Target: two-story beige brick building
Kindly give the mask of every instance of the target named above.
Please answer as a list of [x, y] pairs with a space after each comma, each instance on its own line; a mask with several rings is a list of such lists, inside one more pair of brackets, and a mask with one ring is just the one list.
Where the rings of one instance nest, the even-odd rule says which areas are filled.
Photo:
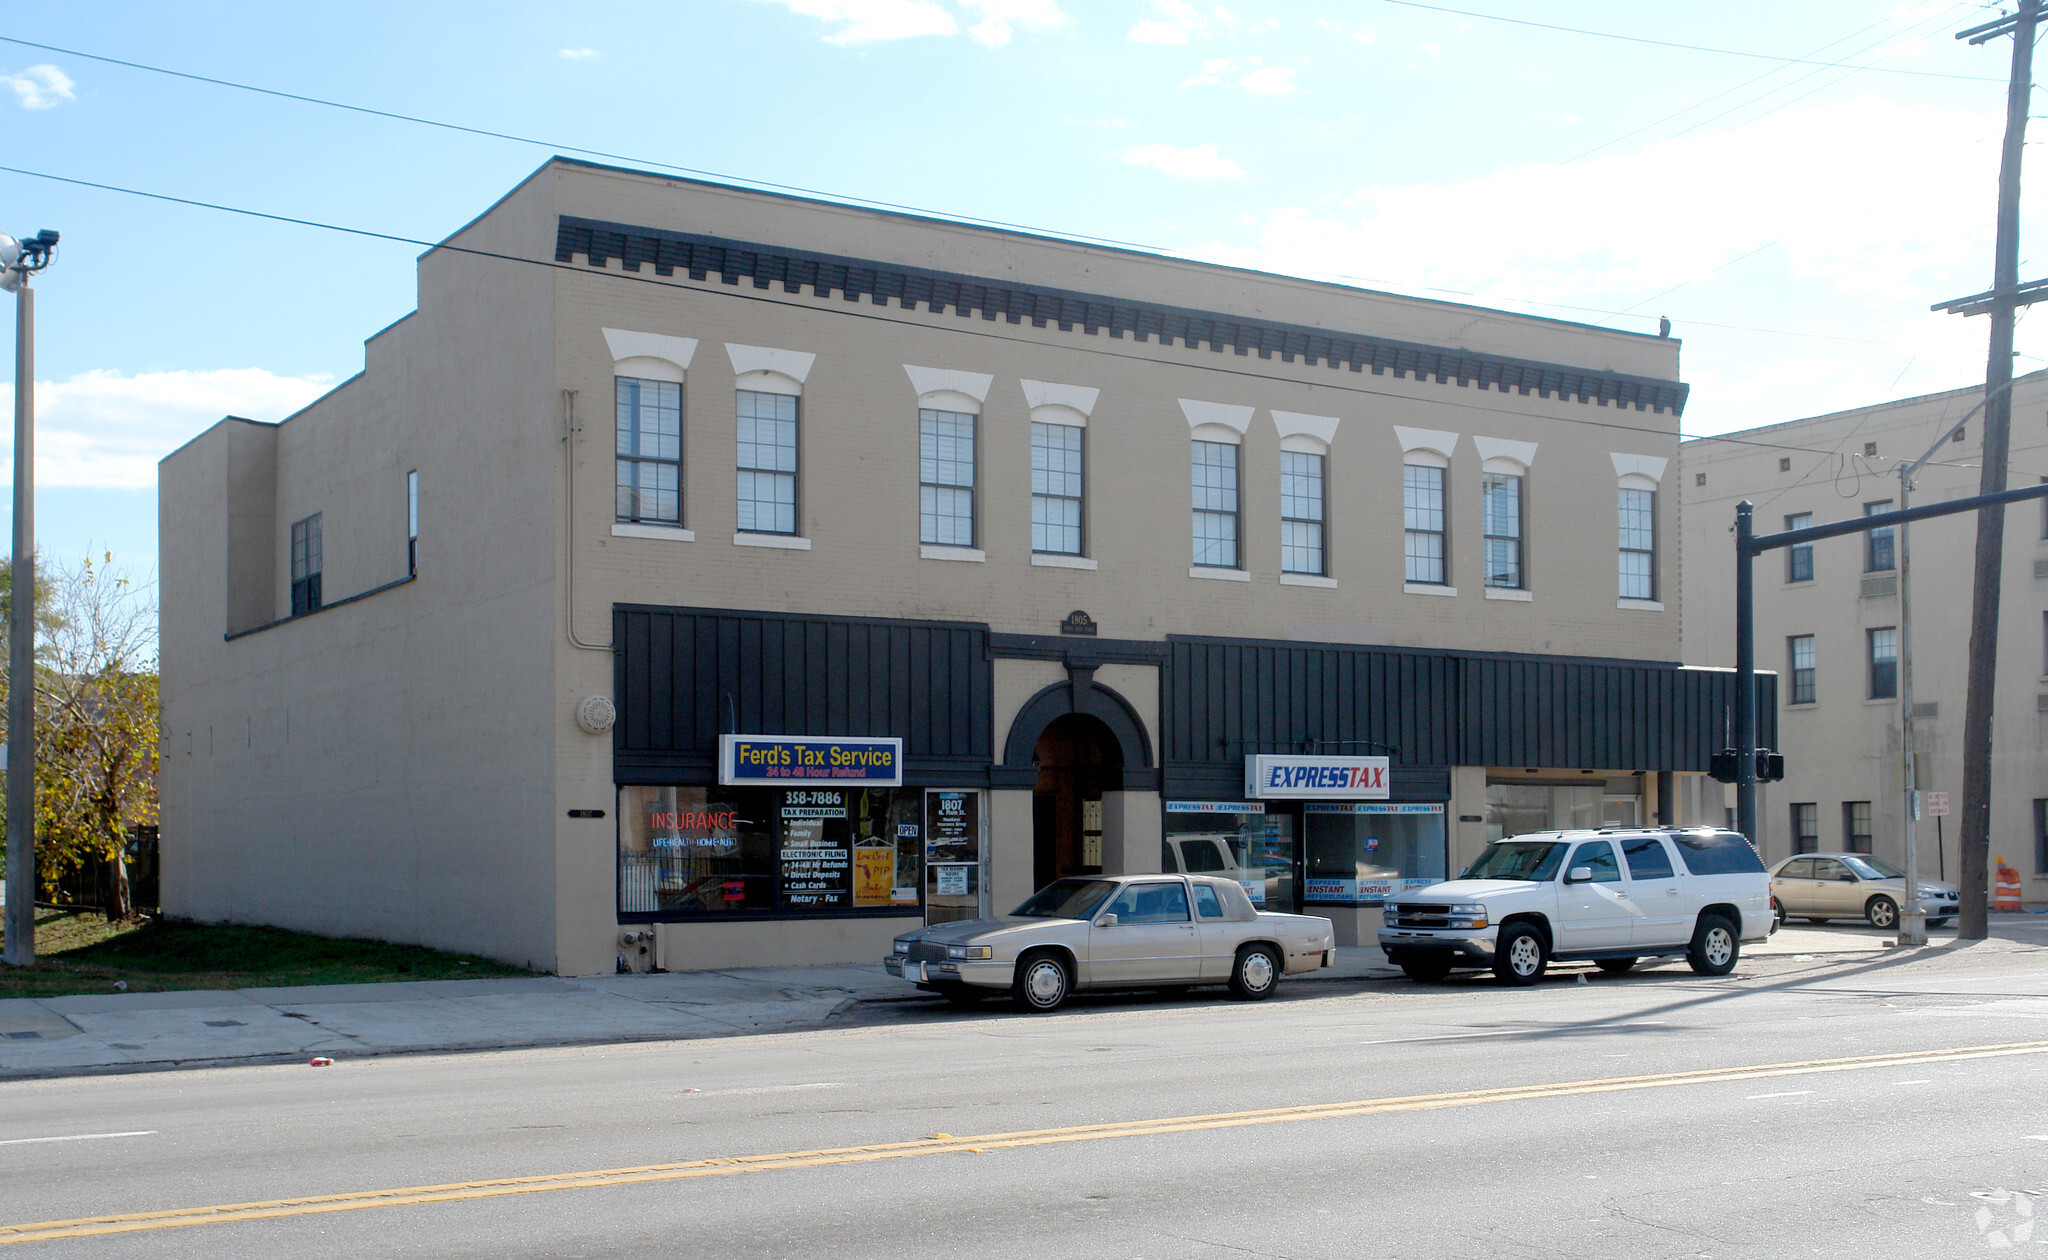
[[[1906, 541], [1889, 532], [1839, 537], [1756, 560], [1755, 651], [1759, 668], [1778, 670], [1778, 731], [1787, 777], [1759, 788], [1759, 843], [1767, 862], [1800, 852], [1865, 852], [1898, 864], [1903, 858], [1904, 786], [1900, 591], [1901, 543], [1910, 542], [1916, 777], [1960, 814], [1963, 728], [1976, 515], [1965, 513], [1914, 524]], [[1916, 478], [1910, 501], [1917, 506], [1976, 495], [1980, 485], [1982, 386], [1895, 401], [1681, 444], [1678, 475], [1686, 555], [1685, 657], [1710, 664], [1734, 661], [1732, 524], [1737, 502], [1751, 500], [1759, 534], [1828, 523], [1899, 506], [1898, 469], [1942, 443]], [[2004, 857], [2026, 880], [2026, 901], [2048, 900], [2048, 511], [2025, 503], [2006, 510], [1997, 694], [1994, 702], [1991, 857]], [[2048, 372], [2020, 376], [2013, 386], [2009, 489], [2048, 477]], [[1958, 877], [1958, 820], [1922, 810], [1915, 837], [1924, 878]]]
[[1720, 737], [1730, 675], [1681, 667], [1675, 459], [1683, 399], [1676, 341], [555, 159], [419, 263], [419, 309], [369, 340], [363, 372], [280, 425], [226, 419], [162, 461], [164, 900], [171, 913], [460, 947], [565, 973], [875, 958], [907, 923], [1007, 907], [1058, 874], [1174, 868], [1233, 871], [1266, 907], [1330, 913], [1346, 942], [1369, 938], [1386, 892], [1444, 876], [1502, 830], [1693, 817], [1722, 798], [1695, 785]]

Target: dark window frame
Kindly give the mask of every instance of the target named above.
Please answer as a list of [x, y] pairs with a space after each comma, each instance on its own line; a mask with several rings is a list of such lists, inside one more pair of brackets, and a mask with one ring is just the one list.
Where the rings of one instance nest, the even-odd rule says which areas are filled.
[[[1527, 473], [1483, 472], [1481, 496], [1483, 573], [1484, 585], [1494, 589], [1529, 590], [1526, 538], [1527, 537]], [[1496, 494], [1511, 486], [1515, 518], [1510, 523], [1495, 513]], [[1497, 546], [1503, 554], [1512, 555], [1512, 569], [1496, 570], [1495, 558]], [[1513, 533], [1497, 532], [1496, 526], [1512, 524]]]
[[[1083, 557], [1088, 554], [1087, 512], [1086, 508], [1087, 454], [1086, 426], [1034, 420], [1031, 425], [1033, 527], [1032, 546], [1033, 554], [1062, 555]], [[1064, 533], [1069, 527], [1066, 523], [1040, 519], [1040, 506], [1073, 504], [1075, 546], [1071, 549], [1040, 546], [1054, 530]], [[1070, 453], [1075, 463], [1071, 470], [1052, 468], [1049, 456], [1056, 451], [1063, 459]], [[1062, 446], [1051, 445], [1052, 430], [1068, 430], [1073, 434], [1071, 453], [1065, 446], [1066, 434], [1058, 435]], [[1076, 493], [1053, 492], [1056, 477], [1064, 488], [1068, 477]]]
[[418, 470], [409, 470], [406, 475], [407, 488], [408, 540], [407, 548], [408, 558], [408, 576], [416, 576], [417, 570], [418, 512]]
[[2048, 798], [2036, 798], [2033, 802], [2033, 815], [2035, 842], [2035, 875], [2048, 875]]
[[[1657, 599], [1656, 527], [1657, 495], [1654, 490], [1644, 490], [1639, 487], [1621, 486], [1617, 491], [1618, 531], [1618, 598], [1652, 601]], [[1629, 499], [1631, 495], [1647, 496], [1647, 512], [1637, 508], [1637, 515], [1647, 517], [1648, 547], [1630, 547], [1631, 535]], [[1645, 556], [1648, 570], [1646, 575], [1631, 574], [1625, 565], [1631, 556]], [[1646, 578], [1645, 594], [1629, 594], [1628, 584], [1635, 577]]]
[[1818, 851], [1819, 839], [1817, 802], [1795, 802], [1790, 805], [1791, 852], [1796, 855], [1812, 853]]
[[[1242, 527], [1243, 515], [1243, 477], [1242, 444], [1195, 438], [1191, 440], [1191, 542], [1212, 553], [1221, 541], [1220, 536], [1205, 539], [1196, 529], [1206, 519], [1228, 522], [1230, 557], [1227, 562], [1201, 559], [1205, 550], [1193, 550], [1193, 567], [1243, 571], [1245, 551]], [[1204, 452], [1203, 448], [1226, 449], [1231, 452], [1229, 494], [1230, 510], [1204, 507], [1200, 495], [1205, 491], [1220, 493], [1227, 488], [1220, 485], [1206, 485], [1195, 479], [1203, 468], [1224, 468], [1220, 462], [1196, 462]]]
[[[1406, 583], [1421, 585], [1449, 585], [1448, 510], [1448, 467], [1431, 464], [1403, 463], [1404, 579]], [[1414, 546], [1417, 539], [1435, 539], [1436, 555], [1418, 557]], [[1413, 485], [1411, 474], [1418, 472], [1434, 474], [1434, 487]], [[1417, 559], [1435, 562], [1435, 576], [1417, 576]], [[1416, 495], [1433, 493], [1434, 505], [1416, 503]], [[1425, 527], [1432, 515], [1436, 528]]]
[[[1815, 634], [1787, 636], [1789, 686], [1787, 703], [1793, 705], [1813, 704], [1817, 702], [1816, 681], [1817, 646]], [[1805, 644], [1807, 664], [1800, 666], [1800, 647]]]
[[[683, 383], [648, 378], [615, 376], [615, 519], [622, 522], [682, 527], [685, 514], [685, 484], [683, 472]], [[655, 418], [654, 441], [659, 444], [670, 435], [660, 432], [660, 413], [673, 409], [675, 422], [675, 453], [672, 457], [642, 448], [649, 431], [643, 421], [649, 414]], [[665, 489], [658, 484], [663, 469], [673, 470], [674, 515], [643, 511], [646, 497], [661, 495]], [[640, 481], [643, 468], [654, 473], [657, 483], [651, 490]], [[656, 398], [651, 403], [643, 401], [643, 394], [651, 387]], [[671, 409], [665, 397], [672, 392], [674, 401]]]
[[[1791, 544], [1786, 549], [1786, 583], [1806, 582], [1814, 580], [1813, 544], [1809, 542]], [[1784, 518], [1786, 531], [1808, 528], [1813, 524], [1813, 514], [1810, 512], [1787, 514]]]
[[[738, 413], [742, 398], [751, 397], [787, 400], [790, 408], [791, 437], [788, 449], [791, 467], [787, 469], [740, 462], [736, 448], [735, 509], [735, 529], [742, 533], [799, 538], [802, 534], [803, 485], [802, 481], [803, 409], [801, 395], [761, 390], [735, 390], [735, 430], [736, 440], [740, 419], [749, 419], [759, 423], [764, 417], [740, 417]], [[759, 510], [756, 506], [753, 525], [739, 525], [740, 504], [757, 505], [764, 503], [777, 510], [782, 506], [779, 501], [743, 497], [738, 492], [739, 478], [749, 474], [790, 479], [789, 529], [763, 528], [759, 523]], [[784, 419], [779, 415], [765, 418], [771, 423], [780, 424]], [[764, 444], [757, 441], [747, 444], [757, 448]], [[780, 450], [779, 441], [771, 445]]]
[[[978, 414], [934, 408], [919, 408], [919, 535], [921, 545], [974, 548], [979, 545], [980, 504], [978, 459], [980, 451]], [[958, 521], [958, 515], [925, 511], [927, 494], [936, 502], [940, 492], [964, 490], [968, 494], [967, 541], [937, 537], [936, 523]], [[927, 432], [927, 426], [942, 423], [956, 426], [962, 420], [966, 421], [967, 459], [940, 460], [936, 454], [927, 455], [927, 442], [939, 440]], [[967, 479], [964, 483], [929, 479], [941, 465], [960, 466], [964, 461]], [[950, 435], [957, 443], [959, 434]]]
[[[1328, 459], [1324, 453], [1284, 450], [1280, 452], [1281, 472], [1281, 567], [1283, 572], [1301, 575], [1328, 577], [1329, 572], [1328, 535]], [[1313, 461], [1313, 517], [1288, 515], [1290, 505], [1298, 506], [1306, 501], [1306, 496], [1288, 494], [1289, 482], [1307, 480], [1310, 475], [1289, 470], [1289, 459]], [[1304, 550], [1303, 545], [1290, 542], [1290, 526], [1312, 526], [1316, 568], [1299, 568], [1289, 562], [1289, 553]]]
[[1872, 851], [1873, 826], [1870, 801], [1843, 801], [1842, 806], [1842, 816], [1844, 840], [1843, 852], [1867, 854]]
[[[1894, 527], [1886, 526], [1865, 530], [1865, 573], [1893, 572], [1896, 568], [1896, 541]], [[1891, 499], [1863, 504], [1865, 517], [1892, 511], [1894, 505]]]
[[318, 611], [322, 605], [322, 575], [324, 567], [324, 550], [322, 540], [321, 513], [316, 512], [292, 524], [290, 549], [291, 595], [291, 615], [295, 617]]
[[[1868, 665], [1868, 698], [1872, 700], [1896, 699], [1898, 692], [1898, 639], [1896, 627], [1875, 627], [1866, 629], [1866, 653]], [[1888, 657], [1879, 657], [1880, 635], [1890, 635], [1890, 652]]]

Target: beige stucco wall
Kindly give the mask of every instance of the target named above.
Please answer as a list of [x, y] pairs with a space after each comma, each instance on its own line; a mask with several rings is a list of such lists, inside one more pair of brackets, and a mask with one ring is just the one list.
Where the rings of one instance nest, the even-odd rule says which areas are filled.
[[[365, 372], [271, 431], [275, 472], [264, 478], [242, 422], [226, 421], [166, 458], [160, 469], [164, 756], [162, 761], [164, 906], [172, 914], [469, 949], [541, 969], [557, 968], [550, 640], [555, 499], [548, 473], [559, 435], [545, 350], [553, 317], [544, 271], [439, 252], [421, 260], [421, 309], [368, 344]], [[289, 611], [289, 524], [317, 511], [323, 520], [325, 611], [226, 642], [225, 633]], [[552, 221], [544, 205], [514, 197], [468, 241], [500, 248]], [[405, 471], [420, 471], [419, 579], [341, 607], [344, 598], [406, 577]], [[236, 569], [248, 579], [230, 602], [230, 532], [239, 538]]]
[[[1786, 754], [1787, 777], [1760, 795], [1759, 824], [1767, 860], [1790, 853], [1792, 803], [1815, 803], [1822, 850], [1843, 848], [1842, 802], [1871, 801], [1875, 852], [1897, 862], [1903, 850], [1900, 714], [1898, 700], [1868, 700], [1866, 630], [1900, 624], [1897, 593], [1864, 596], [1864, 539], [1859, 534], [1814, 544], [1814, 580], [1790, 584], [1783, 551], [1756, 560], [1756, 665], [1779, 673], [1779, 748]], [[1865, 503], [1898, 499], [1897, 466], [1915, 459], [1982, 399], [1981, 387], [1899, 401], [1685, 444], [1681, 449], [1687, 584], [1684, 649], [1688, 661], [1718, 665], [1734, 664], [1732, 522], [1737, 501], [1752, 500], [1759, 534], [1783, 530], [1788, 515], [1810, 512], [1816, 525], [1862, 515]], [[2041, 506], [2027, 504], [2007, 509], [1992, 764], [1992, 855], [2007, 857], [2032, 881], [2028, 899], [2048, 899], [2048, 880], [2034, 875], [2032, 800], [2048, 795], [2048, 714], [2035, 699], [2048, 691], [2043, 641], [2048, 581], [2036, 576], [2036, 565], [2048, 561], [2048, 530]], [[1936, 709], [1915, 722], [1926, 785], [1961, 805], [1961, 746], [1976, 517], [1965, 513], [1911, 527], [1915, 701]], [[2013, 392], [2010, 487], [2027, 485], [2048, 471], [2048, 373], [2021, 377]], [[1978, 493], [1982, 413], [1970, 418], [1962, 442], [1946, 444], [1919, 474], [1911, 502], [1920, 506]], [[1923, 816], [1917, 836], [1923, 874], [1957, 876], [1957, 816], [1940, 826]], [[1787, 639], [1809, 633], [1816, 638], [1816, 704], [1791, 706]]]

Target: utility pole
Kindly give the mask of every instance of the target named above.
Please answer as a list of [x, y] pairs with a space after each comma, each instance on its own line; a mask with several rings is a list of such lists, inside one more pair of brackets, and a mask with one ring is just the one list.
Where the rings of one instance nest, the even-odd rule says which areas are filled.
[[36, 887], [33, 723], [35, 690], [34, 655], [35, 621], [33, 456], [34, 296], [28, 278], [48, 265], [60, 234], [47, 229], [22, 242], [0, 234], [0, 289], [17, 295], [17, 326], [13, 468], [13, 552], [12, 556], [7, 753], [5, 963], [29, 967], [35, 962], [34, 897]]
[[[2006, 125], [1999, 177], [1993, 287], [1984, 306], [1991, 318], [1985, 394], [1980, 496], [2006, 489], [2010, 436], [2012, 361], [2016, 308], [2023, 303], [2018, 276], [2020, 182], [2031, 87], [2031, 67], [2041, 0], [2019, 0], [2017, 13], [1957, 34], [1975, 45], [2009, 32], [2014, 37]], [[1992, 721], [2001, 593], [2004, 505], [2000, 502], [1980, 508], [1975, 552], [1972, 617], [1968, 649], [1959, 870], [1960, 900], [1959, 939], [1983, 939], [1988, 935], [1987, 860], [1989, 849]]]

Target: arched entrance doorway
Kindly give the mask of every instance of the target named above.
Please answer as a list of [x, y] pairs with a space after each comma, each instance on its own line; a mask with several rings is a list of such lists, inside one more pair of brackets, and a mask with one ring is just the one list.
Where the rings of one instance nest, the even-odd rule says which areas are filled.
[[1100, 874], [1103, 868], [1103, 794], [1122, 788], [1124, 758], [1117, 736], [1101, 718], [1075, 711], [1055, 718], [1044, 727], [1032, 754], [1038, 771], [1033, 800], [1033, 860], [1034, 888], [1041, 888], [1056, 879], [1073, 875]]

